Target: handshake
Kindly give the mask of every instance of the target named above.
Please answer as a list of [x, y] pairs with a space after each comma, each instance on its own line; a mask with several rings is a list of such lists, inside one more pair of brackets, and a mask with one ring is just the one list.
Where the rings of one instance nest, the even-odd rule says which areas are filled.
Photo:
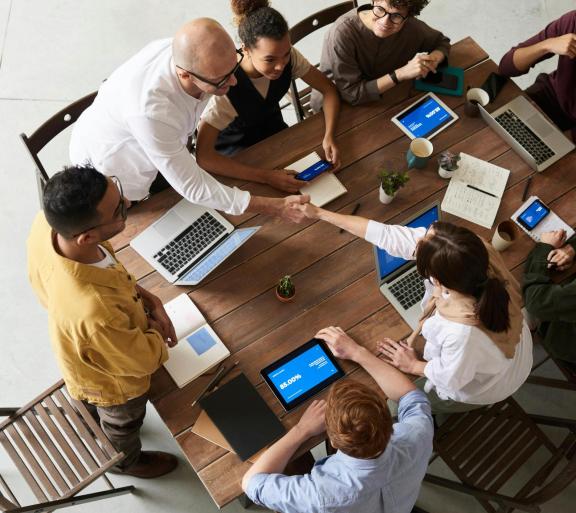
[[[308, 219], [316, 219], [318, 208], [311, 204], [309, 195], [304, 194], [302, 195], [291, 195], [284, 198], [264, 198], [268, 204], [268, 208], [263, 205], [264, 208], [258, 209], [263, 213], [275, 216], [287, 221], [297, 223], [301, 223]], [[256, 199], [254, 196], [252, 199]]]

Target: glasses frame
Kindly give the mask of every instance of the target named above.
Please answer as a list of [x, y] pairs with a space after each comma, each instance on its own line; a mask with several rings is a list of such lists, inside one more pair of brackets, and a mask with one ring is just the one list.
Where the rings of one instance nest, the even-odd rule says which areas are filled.
[[[384, 18], [388, 16], [391, 23], [397, 25], [401, 25], [407, 20], [409, 16], [404, 16], [398, 13], [393, 13], [389, 12], [383, 7], [379, 5], [372, 4], [372, 12], [376, 17], [380, 19]], [[402, 19], [399, 22], [393, 21], [398, 18]], [[381, 15], [376, 10], [385, 12]]]
[[224, 76], [225, 77], [218, 82], [215, 82], [176, 64], [176, 67], [189, 74], [200, 81], [210, 85], [216, 89], [219, 89], [225, 85], [233, 74], [237, 71], [244, 57], [244, 54], [241, 49], [236, 49], [236, 54], [240, 55], [240, 58], [237, 63], [231, 71]]
[[109, 177], [119, 190], [120, 194], [120, 200], [117, 206], [114, 211], [114, 220], [103, 223], [98, 224], [85, 229], [78, 233], [72, 236], [73, 238], [78, 236], [91, 230], [104, 226], [118, 222], [119, 220], [126, 221], [128, 213], [128, 209], [126, 203], [126, 199], [124, 195], [122, 185], [118, 177], [114, 176]]

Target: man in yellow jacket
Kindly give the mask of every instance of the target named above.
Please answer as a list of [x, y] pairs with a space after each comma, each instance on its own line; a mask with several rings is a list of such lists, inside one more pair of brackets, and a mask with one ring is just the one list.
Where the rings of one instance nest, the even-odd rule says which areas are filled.
[[116, 259], [112, 247], [106, 241], [124, 229], [129, 203], [123, 194], [120, 182], [113, 177], [107, 177], [90, 167], [77, 166], [65, 169], [49, 179], [44, 192], [43, 203], [44, 211], [38, 214], [33, 224], [28, 242], [28, 271], [30, 281], [40, 301], [48, 309], [50, 339], [69, 394], [77, 401], [82, 401], [99, 420], [102, 427], [116, 449], [124, 452], [125, 457], [114, 470], [119, 473], [144, 478], [158, 477], [171, 471], [177, 466], [177, 459], [171, 454], [142, 450], [139, 432], [145, 415], [151, 376], [168, 358], [167, 347], [177, 343], [173, 327], [159, 298], [137, 285], [135, 280]]

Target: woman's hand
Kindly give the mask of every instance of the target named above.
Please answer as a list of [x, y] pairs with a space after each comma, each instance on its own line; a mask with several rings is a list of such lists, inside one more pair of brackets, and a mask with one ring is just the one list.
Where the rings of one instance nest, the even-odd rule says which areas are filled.
[[340, 159], [339, 150], [332, 136], [325, 136], [322, 144], [325, 154], [326, 160], [332, 164], [333, 170], [339, 169], [341, 163]]
[[548, 244], [552, 246], [557, 249], [563, 246], [566, 239], [566, 231], [562, 229], [542, 233], [540, 238], [541, 242]]
[[547, 257], [549, 263], [547, 267], [555, 269], [559, 271], [563, 271], [569, 268], [574, 262], [575, 252], [574, 248], [570, 245], [566, 245], [560, 248], [555, 249], [550, 252]]
[[414, 349], [408, 346], [408, 344], [404, 341], [395, 341], [389, 338], [385, 338], [384, 340], [377, 343], [377, 348], [384, 356], [386, 360], [401, 371], [412, 374], [416, 374], [415, 364], [419, 362]]

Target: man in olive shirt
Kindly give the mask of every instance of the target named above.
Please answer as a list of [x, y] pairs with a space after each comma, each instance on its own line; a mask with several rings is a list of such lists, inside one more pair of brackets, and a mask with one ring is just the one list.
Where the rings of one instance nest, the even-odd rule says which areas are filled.
[[[403, 81], [426, 76], [430, 72], [435, 72], [438, 65], [448, 56], [450, 48], [449, 39], [440, 32], [433, 29], [423, 22], [415, 18], [428, 3], [428, 0], [374, 0], [372, 5], [363, 5], [341, 16], [331, 27], [325, 37], [320, 64], [320, 70], [327, 74], [335, 83], [344, 101], [354, 105], [378, 100], [382, 93]], [[321, 98], [313, 93], [312, 106], [315, 110], [320, 110]]]
[[172, 346], [177, 342], [173, 327], [159, 298], [137, 285], [135, 280], [117, 260], [110, 244], [106, 241], [124, 229], [129, 201], [124, 197], [120, 182], [114, 177], [107, 177], [90, 167], [66, 168], [50, 178], [45, 187], [43, 198], [44, 211], [39, 213], [34, 221], [28, 241], [28, 270], [30, 282], [40, 301], [48, 311], [51, 344], [68, 391], [74, 400], [83, 402], [95, 417], [117, 451], [124, 453], [125, 458], [114, 468], [115, 472], [142, 478], [158, 477], [171, 471], [177, 466], [177, 459], [172, 454], [141, 450], [139, 431], [145, 415], [151, 376], [168, 358], [166, 345]]

